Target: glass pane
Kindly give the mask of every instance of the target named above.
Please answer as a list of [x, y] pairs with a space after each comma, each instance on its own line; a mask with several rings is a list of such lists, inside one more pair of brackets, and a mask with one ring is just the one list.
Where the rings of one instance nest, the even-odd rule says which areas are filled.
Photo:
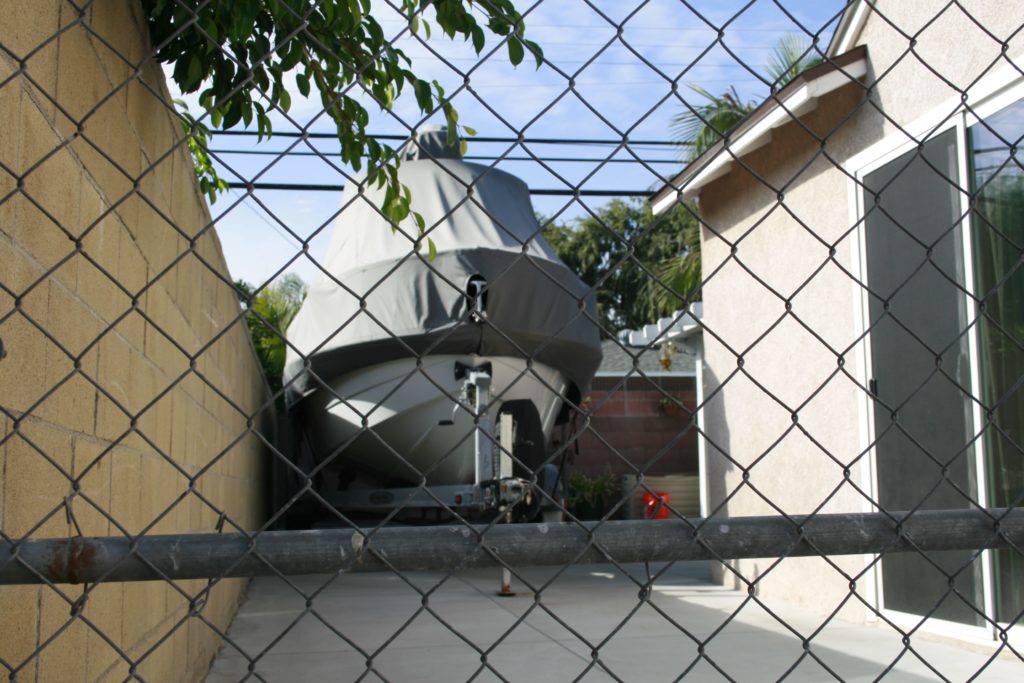
[[[1020, 385], [1024, 379], [1024, 271], [1020, 264], [1024, 251], [1024, 172], [1021, 161], [1014, 158], [1010, 150], [1019, 145], [1024, 134], [1024, 103], [1016, 103], [970, 129], [972, 184], [975, 202], [972, 220], [976, 291], [985, 306], [979, 321], [980, 360], [983, 400], [992, 417], [984, 431], [989, 505], [996, 507], [1019, 506], [1024, 490], [1024, 393]], [[995, 551], [993, 568], [996, 617], [999, 622], [1013, 621], [1024, 609], [1024, 559], [1016, 550]]]
[[[880, 504], [887, 510], [966, 508], [976, 492], [968, 427], [970, 382], [957, 180], [956, 136], [952, 130], [929, 141], [922, 150], [908, 153], [865, 177], [865, 223], [869, 285], [873, 293], [870, 309], [873, 379], [877, 400], [875, 404], [876, 457]], [[971, 551], [930, 552], [927, 558], [915, 553], [885, 556], [882, 562], [884, 601], [886, 608], [970, 624], [982, 623], [977, 611], [983, 609], [979, 565]], [[949, 590], [949, 576], [955, 576], [956, 594]], [[948, 467], [948, 477], [943, 476], [942, 467]]]

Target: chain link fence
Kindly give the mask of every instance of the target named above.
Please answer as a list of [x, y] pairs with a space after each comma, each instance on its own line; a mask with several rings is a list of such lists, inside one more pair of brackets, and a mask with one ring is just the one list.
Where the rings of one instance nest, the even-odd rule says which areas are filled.
[[[461, 45], [452, 2], [53, 2], [9, 4], [0, 10], [0, 588], [3, 604], [0, 664], [10, 680], [640, 680], [1018, 679], [1024, 672], [1019, 622], [1024, 611], [1024, 338], [1024, 167], [1016, 155], [1024, 130], [1024, 23], [1001, 2], [538, 2], [470, 5], [481, 23]], [[251, 90], [256, 119], [180, 89], [215, 59], [234, 81], [218, 97]], [[398, 48], [429, 90], [395, 98], [395, 73], [373, 71]], [[313, 51], [353, 75], [317, 102], [324, 71], [289, 72]], [[352, 100], [370, 110], [367, 142], [352, 135]], [[351, 47], [362, 30], [381, 46], [370, 53]], [[172, 61], [169, 47], [198, 35], [198, 42]], [[337, 44], [312, 28], [324, 20], [339, 31]]]

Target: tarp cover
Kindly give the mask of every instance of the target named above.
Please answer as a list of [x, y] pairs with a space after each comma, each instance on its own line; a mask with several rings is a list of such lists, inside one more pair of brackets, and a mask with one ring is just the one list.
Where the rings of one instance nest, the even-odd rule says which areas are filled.
[[[594, 295], [587, 286], [568, 270], [541, 236], [525, 183], [499, 170], [459, 160], [455, 149], [445, 144], [443, 130], [420, 134], [418, 148], [407, 148], [398, 175], [411, 192], [413, 209], [421, 213], [439, 253], [433, 261], [413, 244], [420, 233], [410, 217], [395, 232], [378, 208], [383, 202], [384, 190], [356, 182], [345, 185], [345, 205], [337, 220], [324, 264], [325, 271], [311, 286], [306, 300], [288, 331], [289, 348], [285, 374], [292, 400], [321, 384], [302, 371], [307, 357], [313, 372], [324, 382], [359, 367], [422, 353], [467, 353], [529, 357], [565, 372], [581, 391], [586, 390], [601, 358]], [[471, 320], [467, 281], [476, 274], [487, 282], [486, 317], [482, 322]]]

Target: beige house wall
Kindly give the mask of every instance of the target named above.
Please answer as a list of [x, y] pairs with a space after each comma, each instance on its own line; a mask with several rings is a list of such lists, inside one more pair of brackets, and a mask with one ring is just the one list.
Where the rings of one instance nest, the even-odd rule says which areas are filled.
[[[870, 67], [865, 83], [876, 82], [868, 100], [863, 86], [848, 85], [824, 98], [813, 112], [772, 132], [772, 142], [734, 163], [731, 172], [706, 186], [700, 193], [705, 315], [705, 396], [712, 396], [705, 415], [709, 495], [712, 509], [727, 515], [867, 511], [870, 476], [862, 423], [866, 410], [858, 312], [861, 303], [860, 268], [854, 261], [856, 233], [851, 215], [850, 157], [893, 134], [928, 111], [960, 98], [955, 88], [966, 88], [989, 70], [1002, 64], [1001, 47], [953, 5], [924, 30], [944, 2], [877, 2], [887, 20], [871, 14], [856, 45], [867, 44]], [[824, 559], [748, 560], [729, 563], [748, 581], [760, 576], [757, 589], [763, 599], [782, 599], [829, 613], [849, 597], [849, 578], [866, 570], [868, 558], [855, 556]], [[1005, 10], [1004, 2], [968, 2], [971, 14], [996, 36], [1011, 36], [1020, 19]], [[839, 613], [842, 618], [861, 620], [869, 615], [864, 605], [852, 599]], [[868, 573], [857, 582], [858, 592], [869, 604], [874, 602]], [[737, 575], [723, 569], [718, 576], [728, 584], [743, 585]], [[1008, 54], [1024, 54], [1024, 39], [1015, 37]], [[913, 54], [900, 31], [918, 37]]]
[[[247, 431], [246, 414], [255, 414], [266, 398], [264, 385], [216, 235], [181, 137], [160, 67], [148, 60], [148, 31], [136, 0], [91, 2], [81, 11], [61, 0], [9, 0], [0, 7], [0, 89], [0, 336], [7, 353], [0, 363], [0, 531], [12, 538], [213, 531], [223, 510], [228, 530], [258, 526], [262, 513], [260, 442]], [[190, 616], [190, 598], [203, 592], [206, 581], [115, 583], [81, 586], [0, 586], [0, 676], [16, 668], [18, 681], [123, 681], [132, 669], [151, 682], [202, 679], [243, 592], [244, 580], [217, 582], [197, 616]], [[80, 617], [72, 618], [72, 605], [81, 600]]]

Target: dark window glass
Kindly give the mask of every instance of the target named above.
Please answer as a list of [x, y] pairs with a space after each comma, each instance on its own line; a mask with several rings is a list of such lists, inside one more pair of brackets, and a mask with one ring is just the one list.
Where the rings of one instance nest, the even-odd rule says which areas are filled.
[[[973, 209], [972, 224], [976, 294], [979, 299], [979, 339], [982, 400], [990, 417], [983, 426], [989, 505], [996, 507], [1021, 506], [1024, 493], [1024, 352], [1024, 270], [1020, 261], [1024, 255], [1024, 168], [1015, 151], [1024, 137], [1024, 103], [1017, 103], [970, 128]], [[993, 565], [996, 617], [1001, 623], [1015, 620], [1024, 608], [1024, 559], [1017, 550], [995, 551]]]
[[[892, 510], [968, 508], [976, 490], [970, 432], [970, 382], [955, 132], [949, 131], [930, 140], [923, 148], [906, 154], [864, 177], [864, 198], [871, 334], [877, 474], [881, 507]], [[930, 552], [927, 558], [917, 553], [891, 554], [882, 559], [884, 605], [891, 609], [970, 624], [981, 624], [982, 597], [979, 562], [971, 551]], [[953, 576], [955, 589], [950, 591], [949, 578]]]

